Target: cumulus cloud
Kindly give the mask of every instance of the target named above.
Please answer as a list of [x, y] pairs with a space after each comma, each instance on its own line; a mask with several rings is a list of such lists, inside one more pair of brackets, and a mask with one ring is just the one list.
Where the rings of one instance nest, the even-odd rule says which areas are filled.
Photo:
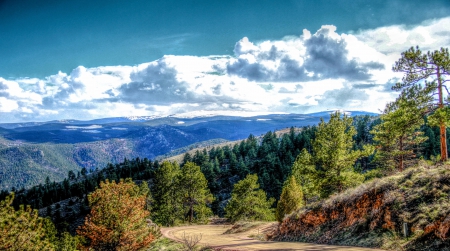
[[357, 39], [374, 49], [388, 56], [391, 60], [395, 60], [399, 57], [398, 53], [406, 50], [413, 46], [419, 45], [423, 51], [435, 50], [441, 47], [448, 47], [450, 44], [450, 17], [445, 18], [425, 21], [420, 25], [415, 26], [397, 25], [376, 28], [376, 29], [362, 31], [355, 35]]
[[391, 67], [403, 51], [414, 45], [418, 45], [424, 50], [450, 47], [450, 17], [426, 22], [414, 27], [392, 26], [360, 31], [356, 34], [339, 33], [334, 25], [325, 25], [313, 33], [305, 29], [301, 36], [289, 36], [282, 39], [255, 43], [244, 37], [235, 44], [233, 55], [199, 57], [195, 56], [165, 56], [155, 61], [134, 66], [104, 66], [92, 68], [78, 67], [69, 73], [60, 72], [42, 79], [31, 78], [9, 79], [0, 78], [0, 114], [4, 121], [41, 121], [57, 119], [92, 119], [102, 117], [135, 116], [206, 113], [211, 114], [256, 114], [281, 112], [304, 113], [330, 109], [363, 110], [375, 112], [382, 110], [386, 102], [394, 100], [397, 94], [389, 88], [402, 76], [392, 72]]
[[228, 73], [240, 76], [251, 80], [263, 82], [270, 81], [314, 81], [333, 78], [343, 78], [349, 80], [369, 80], [372, 76], [371, 70], [381, 70], [385, 68], [383, 63], [375, 61], [364, 62], [354, 54], [353, 56], [349, 54], [349, 45], [346, 40], [352, 40], [352, 35], [340, 34], [336, 33], [336, 27], [332, 25], [324, 25], [313, 35], [305, 29], [302, 36], [298, 37], [291, 37], [287, 38], [283, 41], [267, 41], [257, 45], [253, 44], [246, 38], [241, 39], [235, 46], [234, 51], [236, 58], [230, 62], [227, 67]]

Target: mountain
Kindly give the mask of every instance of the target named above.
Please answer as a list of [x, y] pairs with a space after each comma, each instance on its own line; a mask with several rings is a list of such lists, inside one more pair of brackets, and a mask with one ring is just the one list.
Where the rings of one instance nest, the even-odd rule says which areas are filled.
[[[202, 146], [233, 140], [245, 139], [251, 134], [256, 135], [293, 126], [297, 127], [318, 124], [322, 116], [326, 120], [330, 111], [311, 114], [282, 114], [262, 115], [250, 117], [226, 116], [209, 116], [129, 117], [107, 118], [88, 121], [70, 120], [43, 122], [14, 123], [0, 124], [0, 189], [7, 189], [29, 187], [43, 182], [48, 175], [51, 180], [61, 181], [67, 174], [69, 170], [76, 172], [84, 168], [88, 170], [105, 167], [107, 163], [116, 163], [136, 157], [152, 159], [178, 149], [195, 144]], [[361, 115], [378, 115], [373, 113], [359, 112], [350, 112], [350, 116]]]

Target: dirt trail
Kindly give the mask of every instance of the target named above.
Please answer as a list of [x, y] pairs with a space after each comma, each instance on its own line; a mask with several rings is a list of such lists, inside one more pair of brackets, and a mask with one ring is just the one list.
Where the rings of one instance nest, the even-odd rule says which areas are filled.
[[258, 227], [245, 232], [232, 234], [222, 234], [232, 226], [228, 225], [201, 225], [165, 228], [161, 229], [163, 236], [177, 241], [181, 241], [184, 233], [187, 236], [198, 236], [202, 235], [200, 245], [205, 245], [223, 250], [231, 251], [252, 250], [284, 250], [313, 251], [325, 250], [330, 251], [375, 251], [378, 249], [362, 248], [358, 247], [338, 246], [324, 245], [295, 242], [284, 242], [262, 241], [249, 237], [249, 236], [261, 234], [270, 230], [277, 223], [270, 223]]

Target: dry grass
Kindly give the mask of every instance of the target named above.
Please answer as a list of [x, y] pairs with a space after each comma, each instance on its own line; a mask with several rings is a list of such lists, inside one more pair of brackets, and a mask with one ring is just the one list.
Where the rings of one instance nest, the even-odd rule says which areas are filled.
[[[333, 244], [378, 247], [397, 250], [437, 250], [450, 249], [450, 165], [432, 165], [427, 162], [421, 162], [418, 166], [409, 168], [402, 173], [398, 173], [384, 178], [376, 178], [360, 186], [335, 195], [326, 200], [307, 207], [295, 212], [286, 218], [280, 226], [280, 229], [271, 235], [271, 239], [286, 240], [297, 240]], [[403, 223], [407, 223], [410, 235], [405, 238], [402, 233]]]

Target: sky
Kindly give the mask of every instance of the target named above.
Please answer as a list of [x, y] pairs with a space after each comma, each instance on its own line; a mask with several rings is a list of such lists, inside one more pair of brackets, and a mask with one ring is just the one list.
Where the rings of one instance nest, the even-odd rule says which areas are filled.
[[0, 123], [73, 119], [84, 120], [108, 117], [151, 116], [166, 116], [227, 115], [246, 116], [275, 113], [307, 113], [337, 109], [379, 112], [398, 95], [389, 88], [403, 76], [392, 72], [392, 66], [404, 50], [417, 45], [424, 51], [450, 47], [450, 0], [377, 0], [333, 0], [281, 0], [277, 1], [257, 0], [151, 0], [120, 1], [116, 0], [39, 0], [0, 0]]

